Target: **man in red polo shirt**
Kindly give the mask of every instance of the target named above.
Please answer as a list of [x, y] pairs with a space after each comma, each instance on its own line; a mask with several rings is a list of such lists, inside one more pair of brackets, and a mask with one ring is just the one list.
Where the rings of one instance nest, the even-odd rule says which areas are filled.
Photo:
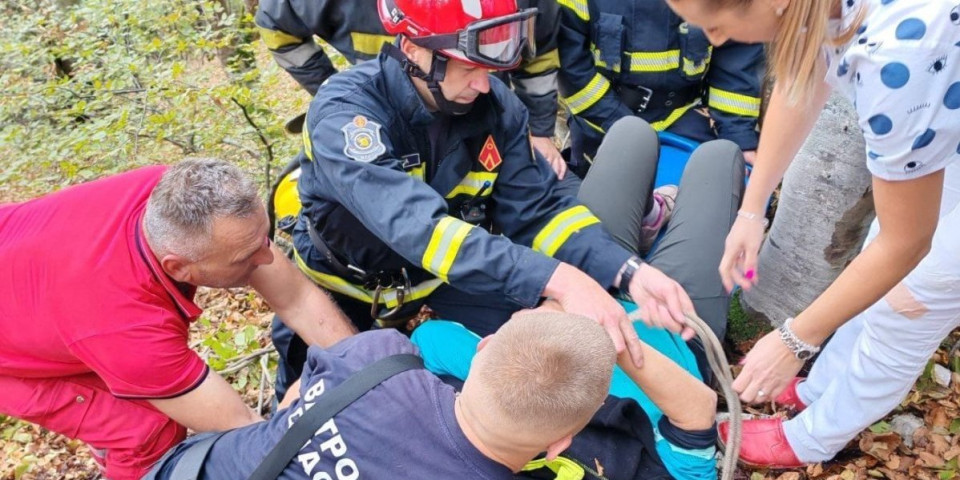
[[226, 287], [252, 286], [291, 327], [311, 343], [325, 347], [354, 332], [352, 326], [323, 292], [310, 282], [268, 241], [268, 221], [254, 183], [235, 167], [217, 160], [188, 160], [172, 167], [148, 167], [81, 185], [24, 203], [0, 205], [0, 380], [0, 412], [87, 442], [108, 479], [140, 478], [164, 452], [184, 438], [187, 428], [197, 431], [224, 430], [262, 420], [227, 383], [188, 347], [189, 326], [202, 312], [192, 301], [197, 286]]

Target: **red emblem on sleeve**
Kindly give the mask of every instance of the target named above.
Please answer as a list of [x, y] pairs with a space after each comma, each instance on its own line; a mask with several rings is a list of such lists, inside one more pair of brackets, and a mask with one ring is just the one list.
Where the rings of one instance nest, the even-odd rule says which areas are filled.
[[487, 171], [493, 172], [502, 162], [502, 158], [495, 143], [492, 135], [489, 135], [483, 146], [479, 156], [479, 161]]

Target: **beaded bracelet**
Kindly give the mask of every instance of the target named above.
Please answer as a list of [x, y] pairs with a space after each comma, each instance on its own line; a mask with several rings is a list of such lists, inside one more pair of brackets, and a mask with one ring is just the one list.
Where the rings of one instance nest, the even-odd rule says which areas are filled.
[[762, 221], [763, 227], [765, 230], [769, 224], [769, 220], [766, 218], [754, 213], [748, 212], [741, 210], [737, 210], [737, 216], [744, 218], [748, 220], [757, 221]]

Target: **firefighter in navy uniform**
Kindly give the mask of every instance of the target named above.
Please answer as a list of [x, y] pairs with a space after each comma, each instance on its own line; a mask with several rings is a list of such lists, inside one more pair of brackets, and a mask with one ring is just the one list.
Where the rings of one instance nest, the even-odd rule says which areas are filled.
[[[556, 193], [557, 177], [530, 145], [526, 109], [513, 93], [488, 70], [514, 68], [528, 42], [528, 31], [535, 9], [517, 10], [515, 0], [473, 0], [439, 3], [432, 0], [379, 0], [379, 12], [389, 32], [400, 34], [396, 45], [387, 43], [377, 61], [365, 62], [326, 81], [309, 107], [304, 133], [305, 152], [298, 185], [303, 208], [294, 232], [295, 261], [310, 278], [333, 293], [340, 306], [362, 331], [372, 324], [392, 325], [412, 317], [425, 302], [441, 317], [455, 319], [481, 335], [495, 331], [515, 310], [536, 305], [544, 297], [555, 298], [569, 311], [577, 312], [604, 324], [616, 344], [640, 361], [636, 333], [621, 307], [606, 290], [617, 287], [648, 308], [651, 320], [682, 329], [683, 313], [694, 308], [683, 287], [655, 268], [641, 261], [607, 234], [597, 218], [575, 198]], [[303, 354], [302, 343], [275, 335], [274, 340], [287, 365], [278, 375], [279, 390], [296, 378]]]
[[[392, 42], [395, 37], [386, 33], [378, 15], [376, 0], [261, 0], [255, 19], [260, 29], [262, 37], [278, 64], [283, 68], [313, 96], [329, 76], [337, 72], [330, 59], [312, 38], [317, 35], [343, 55], [352, 64], [376, 58], [383, 44]], [[502, 73], [501, 78], [513, 86], [515, 91], [530, 112], [530, 126], [534, 145], [560, 173], [566, 168], [553, 141], [557, 112], [557, 73], [560, 64], [556, 43], [557, 31], [559, 27], [559, 7], [555, 0], [518, 0], [520, 9], [534, 7], [538, 9], [535, 25], [536, 56], [523, 60], [517, 69]]]
[[[730, 140], [741, 148], [748, 163], [752, 163], [758, 140], [756, 128], [760, 107], [760, 80], [764, 66], [763, 46], [729, 42], [719, 47], [712, 47], [701, 29], [686, 25], [662, 0], [558, 0], [561, 7], [561, 24], [558, 42], [562, 68], [558, 79], [562, 100], [569, 112], [568, 122], [571, 133], [570, 167], [581, 175], [586, 171], [605, 133], [619, 119], [636, 114], [658, 131], [667, 131], [700, 142], [718, 139]], [[702, 106], [708, 106], [708, 117], [699, 111]]]

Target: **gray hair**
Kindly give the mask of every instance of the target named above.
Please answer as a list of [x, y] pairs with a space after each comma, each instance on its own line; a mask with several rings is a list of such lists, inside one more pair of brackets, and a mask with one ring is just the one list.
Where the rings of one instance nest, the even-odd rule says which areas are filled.
[[222, 160], [203, 158], [191, 158], [169, 168], [153, 190], [148, 200], [144, 217], [144, 230], [152, 246], [161, 253], [181, 255], [191, 260], [199, 259], [211, 239], [214, 218], [221, 217], [248, 217], [256, 213], [261, 204], [256, 185], [253, 180], [237, 167]]

